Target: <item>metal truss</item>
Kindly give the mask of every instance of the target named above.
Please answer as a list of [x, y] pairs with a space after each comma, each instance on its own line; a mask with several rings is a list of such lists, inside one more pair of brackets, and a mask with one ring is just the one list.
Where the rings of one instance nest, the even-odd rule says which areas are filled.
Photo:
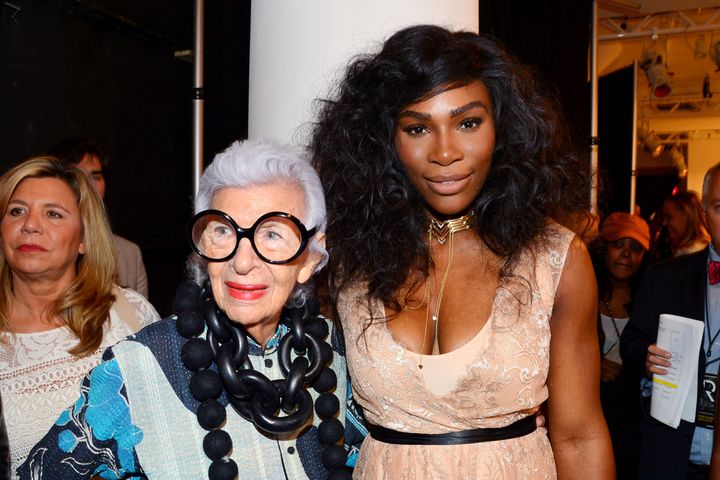
[[693, 130], [671, 131], [655, 131], [654, 134], [656, 135], [658, 143], [665, 145], [680, 145], [689, 143], [691, 141], [695, 142], [700, 141], [716, 141], [720, 140], [720, 129], [695, 129]]
[[699, 114], [704, 115], [716, 115], [720, 114], [720, 98], [704, 98], [700, 95], [695, 95], [677, 96], [673, 95], [669, 97], [661, 99], [653, 99], [648, 97], [642, 98], [638, 98], [638, 106], [646, 117], [653, 117], [672, 116], [676, 117], [684, 115], [695, 116]]
[[601, 19], [598, 23], [599, 29], [598, 41], [614, 41], [628, 39], [650, 38], [655, 39], [659, 36], [681, 35], [692, 33], [712, 32], [720, 30], [720, 7], [701, 9], [656, 13], [635, 17], [614, 17]]

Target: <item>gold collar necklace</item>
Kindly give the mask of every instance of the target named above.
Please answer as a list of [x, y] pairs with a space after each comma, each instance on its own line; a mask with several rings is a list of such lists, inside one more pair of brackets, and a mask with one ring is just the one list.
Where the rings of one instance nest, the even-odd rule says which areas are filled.
[[470, 229], [474, 225], [476, 218], [475, 211], [472, 210], [468, 213], [460, 217], [442, 221], [432, 218], [429, 225], [429, 232], [430, 238], [434, 238], [442, 246], [450, 235], [459, 232]]

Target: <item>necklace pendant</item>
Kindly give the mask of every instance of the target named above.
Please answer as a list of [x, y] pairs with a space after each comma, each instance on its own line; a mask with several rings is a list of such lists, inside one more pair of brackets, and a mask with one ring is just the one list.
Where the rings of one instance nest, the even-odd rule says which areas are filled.
[[450, 232], [450, 228], [446, 223], [441, 225], [440, 223], [433, 220], [431, 224], [432, 233], [434, 237], [440, 245], [443, 245], [446, 241], [448, 237]]
[[435, 219], [431, 219], [429, 227], [429, 231], [431, 238], [433, 238], [441, 245], [443, 245], [449, 237], [451, 233], [455, 233], [470, 229], [475, 220], [475, 212], [473, 211], [461, 217], [443, 221], [439, 221]]
[[423, 365], [421, 362], [418, 366], [419, 369], [423, 369]]

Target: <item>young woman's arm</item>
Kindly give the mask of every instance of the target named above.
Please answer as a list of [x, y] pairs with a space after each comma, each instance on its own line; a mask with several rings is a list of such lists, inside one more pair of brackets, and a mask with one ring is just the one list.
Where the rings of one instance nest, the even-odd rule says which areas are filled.
[[556, 462], [559, 479], [615, 479], [615, 469], [611, 443], [599, 400], [600, 367], [597, 334], [597, 290], [592, 266], [585, 247], [576, 237], [571, 244], [557, 291], [551, 323], [551, 329], [548, 413], [548, 430]]

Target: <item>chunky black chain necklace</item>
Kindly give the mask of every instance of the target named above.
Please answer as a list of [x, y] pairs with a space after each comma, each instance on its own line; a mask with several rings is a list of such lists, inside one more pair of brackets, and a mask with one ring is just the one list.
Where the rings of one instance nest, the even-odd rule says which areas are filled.
[[[229, 320], [215, 303], [209, 282], [202, 287], [187, 283], [174, 302], [177, 313], [176, 329], [186, 340], [181, 351], [181, 358], [185, 367], [193, 372], [190, 382], [190, 390], [194, 398], [200, 402], [196, 412], [199, 424], [208, 431], [203, 442], [204, 452], [212, 461], [208, 471], [209, 480], [230, 480], [238, 477], [238, 466], [229, 456], [233, 446], [231, 436], [221, 428], [226, 420], [226, 410], [218, 400], [224, 390], [233, 410], [261, 430], [273, 434], [283, 434], [293, 432], [303, 426], [312, 415], [313, 400], [306, 387], [310, 386], [320, 394], [314, 405], [315, 412], [322, 421], [318, 427], [318, 437], [324, 447], [323, 464], [328, 470], [330, 479], [350, 479], [350, 472], [344, 468], [345, 450], [339, 443], [344, 435], [343, 425], [338, 419], [339, 399], [332, 391], [336, 388], [337, 378], [335, 373], [328, 365], [333, 357], [332, 347], [324, 340], [328, 335], [327, 323], [306, 305], [300, 308], [285, 308], [280, 321], [290, 329], [281, 339], [277, 351], [279, 366], [285, 378], [281, 380], [270, 380], [263, 374], [254, 370], [248, 356], [249, 345], [247, 335], [242, 326]], [[206, 339], [199, 337], [207, 327]], [[297, 356], [291, 361], [291, 349]], [[214, 364], [218, 370], [211, 369]]]

